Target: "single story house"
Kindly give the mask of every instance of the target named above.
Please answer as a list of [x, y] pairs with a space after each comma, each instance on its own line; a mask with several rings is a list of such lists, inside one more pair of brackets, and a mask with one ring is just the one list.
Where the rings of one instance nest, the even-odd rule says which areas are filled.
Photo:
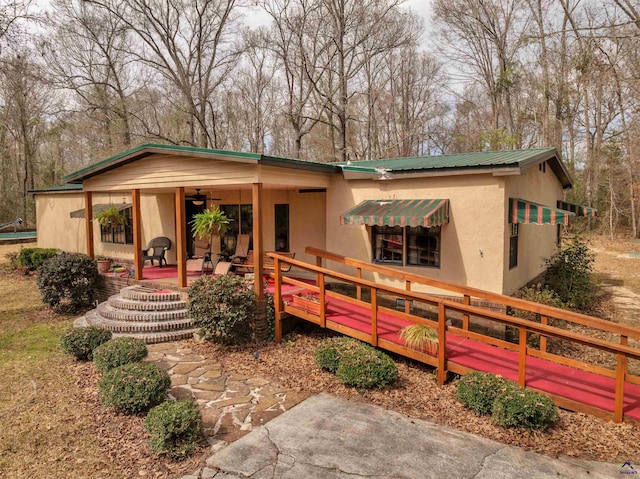
[[[579, 215], [595, 215], [592, 209], [562, 203], [564, 189], [571, 188], [573, 182], [554, 148], [549, 148], [337, 163], [324, 163], [247, 153], [168, 145], [144, 144], [67, 175], [63, 186], [35, 191], [38, 246], [133, 260], [138, 280], [143, 276], [141, 249], [154, 237], [165, 236], [172, 240], [167, 262], [178, 265], [178, 285], [186, 286], [186, 261], [193, 250], [189, 221], [196, 212], [216, 204], [232, 219], [230, 232], [214, 245], [214, 251], [233, 250], [238, 234], [250, 234], [253, 251], [292, 251], [301, 261], [316, 261], [303, 251], [311, 246], [361, 260], [384, 264], [425, 276], [508, 295], [542, 273], [545, 259], [557, 252], [559, 226]], [[127, 225], [113, 229], [91, 220], [97, 209], [116, 204], [128, 219]], [[262, 261], [262, 254], [254, 254], [255, 262]]]

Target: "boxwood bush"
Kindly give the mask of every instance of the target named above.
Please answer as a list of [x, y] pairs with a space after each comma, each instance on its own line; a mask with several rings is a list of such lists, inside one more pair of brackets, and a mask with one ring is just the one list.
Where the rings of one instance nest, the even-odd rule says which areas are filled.
[[364, 344], [360, 347], [341, 356], [338, 367], [336, 371], [336, 375], [343, 384], [365, 389], [376, 388], [382, 388], [392, 383], [398, 377], [398, 371], [396, 366], [392, 359], [386, 354], [371, 347]]
[[98, 371], [105, 372], [119, 366], [140, 361], [146, 357], [148, 352], [145, 342], [138, 338], [126, 337], [119, 337], [110, 340], [96, 348], [93, 353], [93, 358], [95, 367]]
[[45, 261], [40, 268], [37, 283], [42, 296], [42, 300], [56, 310], [62, 312], [75, 313], [81, 308], [89, 305], [93, 302], [95, 288], [98, 277], [98, 271], [95, 261], [83, 254], [62, 253]]
[[457, 397], [459, 402], [478, 415], [491, 415], [494, 402], [497, 396], [506, 391], [519, 388], [517, 384], [501, 376], [488, 373], [478, 372], [471, 372], [462, 377], [458, 383], [457, 390]]
[[202, 420], [198, 405], [192, 401], [166, 401], [150, 410], [144, 422], [144, 427], [151, 434], [150, 445], [153, 450], [162, 454], [166, 454], [174, 459], [182, 459], [194, 450], [201, 435]]
[[324, 339], [318, 345], [315, 350], [315, 361], [319, 367], [333, 373], [337, 371], [341, 359], [344, 355], [366, 346], [365, 344], [357, 340], [343, 336]]
[[169, 375], [155, 364], [143, 362], [137, 362], [114, 368], [106, 372], [99, 382], [99, 395], [100, 401], [103, 405], [112, 406], [127, 414], [135, 414], [146, 411], [159, 404], [165, 400], [171, 383]]
[[558, 409], [551, 399], [539, 393], [519, 388], [510, 388], [496, 397], [493, 407], [492, 420], [495, 424], [504, 427], [517, 427], [529, 429], [547, 429], [556, 423], [559, 418]]
[[21, 266], [27, 267], [30, 271], [34, 271], [41, 267], [44, 262], [50, 258], [56, 256], [59, 250], [52, 248], [21, 248], [16, 259]]
[[81, 328], [72, 328], [62, 335], [60, 341], [62, 349], [68, 354], [74, 355], [79, 360], [92, 360], [94, 350], [111, 339], [112, 335], [111, 331], [94, 327], [85, 327]]

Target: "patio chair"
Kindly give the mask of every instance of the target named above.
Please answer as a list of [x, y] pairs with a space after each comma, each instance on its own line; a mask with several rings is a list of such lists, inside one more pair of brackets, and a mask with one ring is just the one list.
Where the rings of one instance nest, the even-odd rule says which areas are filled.
[[233, 255], [230, 260], [234, 264], [244, 264], [249, 253], [250, 235], [240, 234], [237, 238], [236, 247], [235, 251]]
[[228, 261], [218, 261], [213, 272], [213, 276], [224, 275], [228, 274], [230, 271], [233, 265], [233, 263]]
[[163, 260], [165, 265], [167, 264], [165, 256], [165, 252], [171, 248], [171, 240], [166, 237], [155, 237], [148, 243], [147, 248], [142, 250], [143, 256], [143, 264], [148, 260], [150, 260], [153, 267], [154, 263], [154, 260], [158, 260], [161, 269], [163, 265]]

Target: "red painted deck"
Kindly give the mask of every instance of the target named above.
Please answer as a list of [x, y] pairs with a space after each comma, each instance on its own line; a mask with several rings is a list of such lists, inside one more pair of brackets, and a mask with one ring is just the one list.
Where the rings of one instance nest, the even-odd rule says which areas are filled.
[[[526, 360], [526, 382], [527, 386], [610, 412], [614, 412], [615, 384], [614, 379], [549, 361], [528, 356]], [[518, 378], [518, 353], [455, 335], [447, 332], [446, 357], [449, 363], [457, 364], [474, 370], [498, 374], [517, 382]], [[326, 319], [370, 335], [371, 329], [370, 309], [356, 305], [331, 297], [326, 312]], [[400, 345], [405, 345], [397, 334], [401, 329], [413, 323], [379, 311], [377, 317], [378, 337]], [[640, 421], [640, 386], [625, 382], [624, 393], [624, 415], [630, 418]], [[287, 300], [287, 290], [292, 287], [283, 284], [283, 298]]]

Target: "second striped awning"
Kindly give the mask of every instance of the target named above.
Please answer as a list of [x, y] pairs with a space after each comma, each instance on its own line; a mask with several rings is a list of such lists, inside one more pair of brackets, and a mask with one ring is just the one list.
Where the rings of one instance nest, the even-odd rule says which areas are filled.
[[509, 203], [509, 223], [549, 225], [563, 224], [568, 225], [575, 216], [575, 213], [563, 209], [550, 207], [517, 198], [510, 198]]
[[558, 208], [572, 212], [576, 214], [576, 216], [593, 217], [597, 217], [597, 209], [589, 207], [570, 203], [563, 201], [557, 201], [557, 206]]
[[341, 224], [381, 226], [419, 226], [428, 227], [441, 225], [449, 222], [449, 199], [395, 200], [366, 200], [341, 215], [340, 220]]

